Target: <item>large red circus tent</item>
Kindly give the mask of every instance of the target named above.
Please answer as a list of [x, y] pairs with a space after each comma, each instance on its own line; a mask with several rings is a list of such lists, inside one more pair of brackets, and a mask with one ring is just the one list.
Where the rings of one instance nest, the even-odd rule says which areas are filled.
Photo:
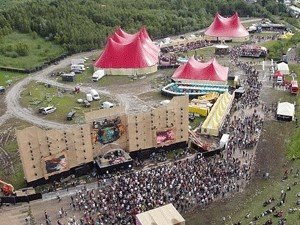
[[213, 83], [218, 83], [223, 84], [227, 83], [228, 75], [229, 68], [223, 66], [219, 64], [215, 58], [214, 58], [207, 62], [203, 63], [198, 61], [193, 57], [191, 57], [188, 62], [184, 64], [177, 68], [172, 77], [173, 80], [182, 82]]
[[104, 69], [106, 74], [117, 75], [132, 75], [147, 74], [152, 73], [157, 71], [158, 59], [160, 48], [153, 43], [149, 36], [145, 27], [142, 27], [137, 33], [133, 34], [127, 33], [120, 28], [116, 29], [115, 33], [108, 38], [105, 48], [98, 59], [94, 64], [95, 70], [100, 69]]
[[208, 40], [227, 40], [240, 41], [244, 41], [249, 39], [249, 33], [245, 27], [242, 24], [237, 13], [228, 18], [223, 17], [217, 13], [212, 24], [211, 24], [205, 32], [205, 38]]

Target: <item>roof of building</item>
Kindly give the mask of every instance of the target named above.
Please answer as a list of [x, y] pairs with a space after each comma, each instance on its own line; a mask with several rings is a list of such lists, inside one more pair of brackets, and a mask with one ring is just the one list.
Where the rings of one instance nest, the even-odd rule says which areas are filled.
[[172, 204], [167, 204], [169, 205], [162, 206], [158, 208], [154, 209], [141, 213], [135, 216], [141, 225], [177, 225], [184, 224], [185, 220], [176, 209]]

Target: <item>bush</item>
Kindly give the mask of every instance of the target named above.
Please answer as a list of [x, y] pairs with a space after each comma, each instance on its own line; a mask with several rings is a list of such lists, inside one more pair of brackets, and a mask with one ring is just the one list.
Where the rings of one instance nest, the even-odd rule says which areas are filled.
[[27, 56], [29, 53], [29, 48], [27, 44], [22, 43], [18, 43], [16, 46], [16, 51], [19, 56]]
[[18, 54], [15, 52], [14, 51], [10, 52], [6, 52], [3, 54], [7, 57], [16, 58], [18, 57]]

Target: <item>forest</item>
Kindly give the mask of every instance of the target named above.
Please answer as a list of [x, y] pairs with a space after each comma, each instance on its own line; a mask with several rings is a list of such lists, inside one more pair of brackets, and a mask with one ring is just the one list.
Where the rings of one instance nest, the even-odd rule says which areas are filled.
[[217, 11], [224, 15], [230, 15], [237, 11], [241, 17], [270, 17], [274, 14], [284, 13], [284, 9], [280, 3], [276, 3], [272, 0], [262, 0], [255, 4], [248, 4], [243, 0], [217, 0], [213, 1], [201, 0], [95, 0], [32, 0], [14, 4], [4, 10], [0, 11], [0, 38], [12, 32], [17, 31], [22, 33], [37, 34], [47, 40], [53, 41], [62, 46], [70, 53], [85, 51], [98, 48], [104, 45], [107, 37], [117, 26], [120, 26], [129, 32], [134, 32], [140, 27], [144, 25], [146, 26], [150, 35], [154, 38], [159, 38], [176, 34], [184, 33], [207, 27], [211, 22], [214, 16]]

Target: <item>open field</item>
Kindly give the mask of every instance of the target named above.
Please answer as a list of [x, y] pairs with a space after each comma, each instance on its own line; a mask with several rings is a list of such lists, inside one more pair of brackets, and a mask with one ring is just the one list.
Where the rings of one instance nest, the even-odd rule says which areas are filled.
[[25, 77], [26, 75], [27, 74], [17, 73], [2, 71], [0, 71], [0, 86], [4, 86], [7, 87], [11, 85], [17, 81]]
[[[47, 115], [39, 115], [45, 119], [65, 123], [84, 123], [84, 112], [95, 109], [99, 109], [100, 103], [106, 100], [111, 100], [106, 97], [100, 96], [100, 101], [93, 101], [90, 108], [84, 108], [82, 104], [77, 103], [77, 99], [85, 99], [85, 93], [81, 93], [75, 94], [71, 91], [67, 91], [54, 87], [48, 87], [44, 84], [32, 82], [27, 87], [27, 89], [22, 92], [20, 100], [22, 106], [31, 109], [38, 114], [38, 109], [41, 107], [53, 106], [57, 108], [55, 112], [51, 114]], [[75, 118], [71, 121], [67, 121], [66, 118], [68, 112], [72, 111], [75, 110], [76, 112]]]
[[[64, 49], [60, 46], [56, 45], [49, 41], [47, 41], [36, 35], [25, 34], [17, 33], [16, 32], [5, 36], [0, 39], [0, 48], [1, 52], [0, 57], [0, 66], [6, 67], [10, 67], [24, 69], [29, 69], [43, 64], [44, 62], [57, 57], [64, 53]], [[28, 47], [28, 51], [27, 55], [23, 56], [19, 56], [17, 53], [17, 46], [20, 42]]]

